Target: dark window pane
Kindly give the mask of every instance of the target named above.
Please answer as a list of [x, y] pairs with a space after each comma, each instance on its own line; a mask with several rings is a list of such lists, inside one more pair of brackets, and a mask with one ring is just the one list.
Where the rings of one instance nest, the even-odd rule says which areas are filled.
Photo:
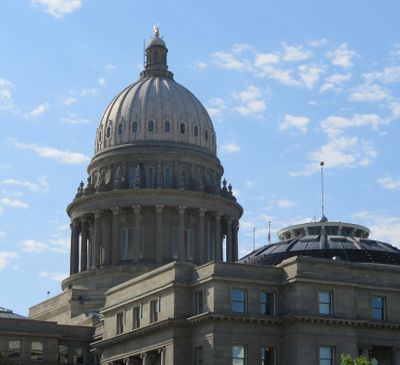
[[148, 130], [149, 132], [153, 132], [155, 128], [154, 121], [150, 120], [148, 123]]
[[135, 120], [132, 124], [132, 131], [133, 133], [137, 133], [138, 131], [138, 122], [136, 121]]
[[170, 123], [169, 121], [165, 121], [164, 126], [164, 131], [168, 133], [170, 130]]
[[186, 124], [182, 123], [180, 125], [180, 133], [183, 134], [185, 133], [185, 125]]

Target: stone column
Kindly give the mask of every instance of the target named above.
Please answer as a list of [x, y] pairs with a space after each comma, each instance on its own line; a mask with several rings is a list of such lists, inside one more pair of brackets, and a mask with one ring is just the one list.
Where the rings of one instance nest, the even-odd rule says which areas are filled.
[[232, 218], [228, 217], [226, 219], [226, 261], [228, 262], [232, 262], [233, 258], [232, 251], [233, 244], [232, 239]]
[[72, 229], [71, 250], [71, 265], [70, 269], [71, 274], [73, 274], [78, 273], [79, 269], [79, 236], [80, 234], [78, 221], [77, 220], [73, 220], [72, 225]]
[[156, 216], [156, 229], [155, 234], [156, 240], [155, 238], [156, 243], [155, 246], [155, 256], [156, 262], [162, 262], [163, 256], [162, 233], [162, 214], [164, 206], [165, 205], [158, 204], [156, 206], [155, 204]]
[[179, 257], [178, 259], [182, 261], [185, 260], [185, 251], [186, 253], [185, 246], [185, 213], [186, 207], [184, 206], [179, 205], [178, 208], [179, 221], [178, 226], [178, 251]]
[[238, 238], [239, 222], [236, 218], [233, 223], [233, 228], [232, 226], [233, 231], [232, 244], [232, 258], [234, 262], [238, 261]]
[[392, 350], [392, 364], [400, 364], [400, 348], [396, 347], [395, 346]]
[[141, 206], [139, 205], [134, 205], [132, 207], [134, 215], [133, 226], [133, 258], [135, 262], [139, 260], [140, 246], [140, 238], [141, 240], [140, 233], [140, 225], [139, 227], [140, 222]]
[[140, 356], [142, 360], [142, 365], [151, 365], [151, 359], [149, 354], [145, 353], [141, 354]]
[[158, 351], [160, 355], [160, 365], [165, 365], [165, 347], [158, 349]]
[[94, 229], [94, 246], [93, 244], [94, 250], [94, 256], [93, 254], [94, 259], [93, 266], [96, 267], [100, 267], [100, 257], [101, 241], [102, 237], [101, 232], [101, 214], [102, 214], [100, 210], [96, 210], [94, 214], [95, 218]]
[[207, 261], [206, 260], [207, 254], [207, 247], [205, 238], [204, 233], [205, 228], [204, 221], [205, 214], [207, 210], [206, 208], [199, 208], [198, 215], [199, 215], [198, 228], [198, 237], [197, 252], [197, 256], [195, 260], [197, 259], [200, 265]]
[[86, 217], [84, 215], [80, 217], [81, 225], [81, 259], [80, 263], [81, 267], [81, 271], [85, 271], [87, 270], [88, 252], [88, 230]]
[[223, 256], [221, 238], [221, 226], [220, 222], [222, 214], [218, 212], [214, 214], [215, 220], [215, 249], [214, 260], [219, 261], [223, 261]]
[[119, 254], [118, 256], [119, 250], [119, 207], [116, 206], [111, 209], [113, 214], [112, 219], [112, 231], [111, 252], [111, 264], [113, 265], [117, 265], [119, 260]]

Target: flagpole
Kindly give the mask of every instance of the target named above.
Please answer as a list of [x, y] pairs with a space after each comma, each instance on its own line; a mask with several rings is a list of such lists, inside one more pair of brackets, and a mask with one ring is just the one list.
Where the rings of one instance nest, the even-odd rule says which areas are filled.
[[255, 249], [255, 233], [256, 229], [257, 228], [253, 227], [253, 252]]
[[269, 223], [268, 238], [268, 241], [270, 245], [271, 243], [271, 221], [267, 222]]

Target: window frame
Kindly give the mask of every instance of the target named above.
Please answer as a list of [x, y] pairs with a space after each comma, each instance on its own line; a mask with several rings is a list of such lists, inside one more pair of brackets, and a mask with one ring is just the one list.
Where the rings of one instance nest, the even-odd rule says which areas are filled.
[[141, 324], [141, 318], [142, 318], [141, 314], [142, 310], [141, 305], [134, 305], [132, 309], [132, 329], [136, 329], [140, 328]]
[[[332, 316], [333, 314], [333, 291], [320, 289], [319, 291], [318, 289], [318, 312], [320, 315], [327, 316]], [[321, 294], [328, 294], [329, 296], [329, 302], [322, 301], [321, 298]], [[326, 313], [320, 308], [327, 305], [328, 305], [329, 311], [328, 309], [328, 313]]]
[[[371, 298], [371, 303], [372, 319], [378, 321], [385, 321], [387, 317], [386, 309], [387, 307], [387, 301], [385, 296], [379, 295], [372, 295]], [[375, 307], [374, 304], [374, 299], [381, 299], [382, 307]], [[378, 310], [380, 311], [380, 315], [378, 319], [375, 315], [375, 311]]]
[[[166, 189], [172, 189], [172, 168], [169, 166], [165, 166], [163, 169], [163, 188]], [[169, 171], [168, 173], [166, 172]]]
[[[242, 362], [240, 363], [243, 365], [247, 365], [247, 347], [246, 345], [234, 344], [233, 346], [232, 344], [231, 353], [232, 363], [233, 365], [240, 364], [236, 361], [238, 360]], [[234, 354], [234, 348], [239, 348], [239, 347], [243, 349], [243, 357], [235, 357]]]
[[[73, 349], [73, 354], [72, 358], [73, 364], [77, 364], [81, 365], [85, 364], [85, 357], [84, 350], [83, 346], [75, 346]], [[82, 362], [79, 362], [75, 359], [79, 356], [79, 352], [76, 350], [81, 350], [81, 352]]]
[[149, 120], [147, 123], [147, 132], [150, 133], [155, 133], [156, 129], [156, 124], [154, 120]]
[[[267, 290], [262, 290], [260, 293], [260, 312], [262, 315], [269, 316], [276, 316], [276, 293], [275, 291]], [[268, 305], [268, 296], [271, 295], [272, 297], [272, 303]], [[267, 298], [264, 304], [263, 299], [263, 297], [262, 299], [263, 294], [267, 294]], [[267, 308], [271, 309], [272, 307], [272, 313], [265, 313], [267, 312]], [[263, 305], [265, 305], [265, 310], [263, 310]]]
[[[276, 347], [274, 346], [262, 346], [261, 349], [261, 364], [264, 365], [275, 365], [276, 363], [276, 352], [277, 354]], [[272, 353], [273, 359], [272, 357], [272, 362], [266, 362], [265, 357], [266, 349], [272, 349]]]
[[194, 365], [204, 365], [204, 359], [203, 346], [198, 346], [194, 347]]
[[[35, 361], [43, 361], [44, 359], [44, 341], [42, 340], [36, 340], [34, 339], [30, 341], [30, 360]], [[35, 344], [39, 344], [41, 345], [41, 349], [34, 350], [33, 346], [34, 342]], [[32, 353], [35, 351], [39, 352], [36, 354]]]
[[[247, 302], [248, 298], [248, 293], [247, 289], [243, 288], [238, 288], [234, 287], [232, 288], [231, 289], [231, 309], [232, 313], [239, 314], [247, 314], [248, 304]], [[233, 295], [233, 293], [234, 291], [243, 292], [244, 296], [244, 297], [243, 301], [234, 300]], [[233, 307], [234, 303], [243, 303], [243, 311], [235, 311]]]
[[[64, 344], [58, 344], [57, 347], [57, 362], [59, 363], [68, 364], [69, 362], [70, 357], [69, 354], [69, 349], [68, 345]], [[60, 351], [60, 349], [61, 347], [66, 349], [66, 352], [64, 353]], [[61, 360], [61, 356], [65, 357], [64, 361]]]
[[157, 322], [159, 317], [159, 298], [153, 300], [151, 300], [149, 306], [150, 304], [150, 316], [149, 318], [151, 323]]
[[194, 296], [194, 303], [195, 315], [201, 314], [205, 312], [205, 306], [204, 297], [205, 299], [204, 290], [202, 289], [195, 291]]
[[116, 334], [119, 335], [123, 333], [124, 333], [124, 312], [122, 311], [120, 311], [116, 313]]
[[126, 261], [133, 260], [133, 238], [134, 232], [132, 227], [122, 227], [121, 229], [120, 244], [120, 260], [122, 261]]
[[[326, 345], [319, 345], [318, 352], [319, 365], [334, 365], [335, 361], [335, 350], [334, 346]], [[323, 349], [329, 349], [330, 353], [330, 357], [328, 358], [322, 358], [321, 355], [321, 349], [325, 348]], [[329, 361], [329, 363], [327, 363], [324, 361]]]
[[[22, 353], [22, 348], [23, 344], [22, 339], [21, 339], [12, 338], [7, 340], [7, 359], [21, 359]], [[11, 349], [10, 344], [12, 342], [18, 342], [19, 344], [18, 351], [18, 356], [9, 356], [11, 355], [10, 352]], [[17, 350], [17, 348], [12, 348], [13, 351]]]

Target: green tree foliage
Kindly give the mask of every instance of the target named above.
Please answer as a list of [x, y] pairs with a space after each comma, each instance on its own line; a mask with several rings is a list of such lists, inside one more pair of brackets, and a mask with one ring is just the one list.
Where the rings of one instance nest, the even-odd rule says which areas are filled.
[[342, 354], [341, 357], [341, 365], [372, 365], [372, 363], [368, 358], [364, 356], [359, 356], [361, 357], [354, 358], [350, 355], [347, 354], [347, 355]]

